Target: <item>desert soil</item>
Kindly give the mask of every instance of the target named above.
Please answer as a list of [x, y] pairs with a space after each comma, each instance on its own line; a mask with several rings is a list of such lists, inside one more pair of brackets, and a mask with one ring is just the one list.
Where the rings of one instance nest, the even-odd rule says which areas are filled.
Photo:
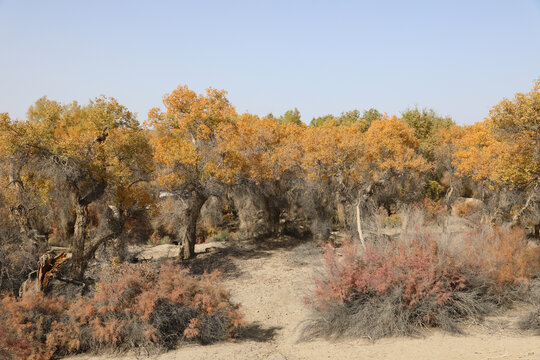
[[[540, 359], [540, 337], [518, 330], [515, 325], [516, 320], [526, 309], [514, 309], [503, 315], [487, 319], [483, 324], [464, 324], [465, 335], [454, 335], [435, 330], [427, 330], [421, 338], [392, 338], [375, 341], [352, 339], [337, 341], [321, 340], [297, 343], [299, 324], [309, 316], [309, 310], [304, 304], [303, 298], [312, 288], [313, 280], [320, 268], [320, 247], [308, 242], [299, 244], [297, 239], [282, 238], [258, 244], [245, 241], [197, 245], [196, 251], [203, 253], [190, 263], [193, 272], [201, 272], [205, 269], [219, 269], [224, 273], [225, 286], [230, 290], [233, 300], [241, 303], [248, 326], [240, 340], [209, 345], [183, 344], [176, 350], [149, 358], [162, 360], [183, 359], [268, 359], [279, 360], [290, 359], [409, 359], [413, 360], [434, 359]], [[173, 245], [161, 245], [154, 247], [141, 249], [140, 257], [153, 258], [172, 256], [177, 252]], [[73, 357], [74, 360], [93, 359], [101, 360], [114, 358], [128, 360], [140, 358], [133, 354], [99, 356], [87, 355]]]

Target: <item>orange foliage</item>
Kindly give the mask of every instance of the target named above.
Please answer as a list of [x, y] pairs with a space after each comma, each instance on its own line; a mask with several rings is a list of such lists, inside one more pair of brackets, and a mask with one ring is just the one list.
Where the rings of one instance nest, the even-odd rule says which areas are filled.
[[508, 185], [519, 188], [535, 187], [540, 181], [540, 125], [537, 117], [540, 112], [540, 78], [529, 93], [524, 94], [520, 93], [516, 94], [513, 100], [504, 99], [490, 111], [490, 115], [485, 121], [466, 128], [465, 134], [457, 143], [457, 150], [455, 154], [455, 164], [461, 173], [470, 175], [476, 180], [487, 180], [495, 183]]

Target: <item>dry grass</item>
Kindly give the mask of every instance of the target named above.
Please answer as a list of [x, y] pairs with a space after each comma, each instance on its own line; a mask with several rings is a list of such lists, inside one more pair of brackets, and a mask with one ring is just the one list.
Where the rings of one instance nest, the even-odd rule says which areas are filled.
[[531, 312], [520, 319], [518, 323], [520, 329], [525, 330], [531, 330], [535, 332], [536, 334], [540, 336], [540, 307], [534, 311]]

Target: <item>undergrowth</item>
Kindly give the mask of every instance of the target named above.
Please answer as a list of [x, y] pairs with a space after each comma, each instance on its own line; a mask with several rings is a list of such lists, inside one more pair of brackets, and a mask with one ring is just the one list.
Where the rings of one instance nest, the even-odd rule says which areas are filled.
[[64, 299], [30, 295], [19, 300], [7, 295], [2, 300], [3, 311], [0, 315], [0, 342], [0, 355], [15, 359], [48, 359], [79, 352], [108, 350], [121, 351], [131, 349], [148, 353], [174, 348], [180, 340], [195, 341], [204, 344], [235, 337], [243, 321], [237, 305], [231, 303], [229, 293], [221, 287], [219, 274], [214, 273], [196, 277], [190, 276], [186, 270], [168, 263], [157, 269], [147, 264], [122, 264], [114, 266], [109, 273], [104, 274], [91, 295], [69, 304]]
[[459, 325], [461, 320], [481, 321], [483, 316], [493, 313], [519, 299], [534, 302], [530, 289], [531, 280], [540, 269], [538, 261], [538, 249], [529, 250], [522, 232], [515, 230], [505, 232], [496, 228], [491, 234], [470, 238], [457, 249], [445, 246], [436, 238], [427, 234], [418, 234], [410, 238], [390, 242], [368, 243], [365, 249], [359, 249], [355, 242], [346, 242], [339, 252], [330, 246], [326, 248], [323, 260], [325, 271], [322, 277], [316, 280], [315, 294], [305, 300], [312, 310], [312, 317], [303, 324], [300, 340], [316, 338], [361, 337], [372, 339], [391, 336], [408, 336], [418, 334], [420, 329], [427, 327], [438, 327], [451, 332], [462, 332]]

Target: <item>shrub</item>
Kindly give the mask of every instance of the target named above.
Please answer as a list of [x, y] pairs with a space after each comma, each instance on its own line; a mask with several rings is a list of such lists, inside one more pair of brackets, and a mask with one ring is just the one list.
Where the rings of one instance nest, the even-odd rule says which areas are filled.
[[435, 201], [428, 198], [423, 200], [422, 208], [424, 212], [425, 219], [430, 222], [434, 222], [438, 223], [444, 221], [445, 217], [447, 217], [447, 210], [445, 205], [443, 201], [439, 200]]
[[529, 246], [528, 241], [523, 230], [519, 228], [504, 230], [499, 227], [494, 227], [486, 231], [485, 229], [475, 229], [466, 234], [465, 247], [466, 258], [472, 266], [483, 272], [487, 277], [496, 282], [497, 289], [501, 290], [508, 285], [515, 285], [527, 279], [533, 278], [536, 274], [540, 274], [540, 248]]
[[219, 284], [220, 278], [218, 273], [206, 274], [200, 277], [189, 276], [188, 271], [168, 263], [158, 268], [145, 264], [121, 264], [112, 267], [110, 271], [102, 276], [93, 293], [70, 304], [63, 299], [34, 295], [17, 300], [7, 295], [2, 301], [3, 312], [0, 316], [0, 332], [9, 332], [10, 343], [0, 341], [0, 354], [7, 354], [14, 359], [48, 359], [52, 357], [85, 351], [141, 349], [156, 351], [175, 347], [180, 339], [195, 341], [205, 344], [234, 337], [243, 320], [237, 306], [231, 303], [229, 294]]
[[48, 359], [52, 357], [56, 350], [55, 345], [50, 343], [48, 339], [57, 329], [57, 321], [65, 316], [68, 305], [63, 298], [49, 298], [33, 294], [18, 300], [11, 296], [5, 296], [1, 301], [2, 312], [0, 315], [0, 330], [6, 335], [0, 348], [0, 352], [5, 354], [6, 358], [21, 359]]
[[380, 207], [375, 215], [376, 220], [379, 226], [383, 228], [397, 228], [402, 226], [402, 219], [400, 214], [394, 213], [389, 214], [387, 210], [383, 207]]
[[18, 294], [18, 291], [23, 282], [27, 279], [28, 274], [35, 270], [38, 258], [38, 251], [30, 246], [22, 244], [23, 240], [18, 238], [14, 241], [6, 241], [5, 238], [0, 238], [0, 293], [6, 291], [10, 292], [12, 294]]
[[342, 247], [342, 257], [332, 248], [327, 248], [324, 255], [324, 262], [326, 269], [324, 277], [316, 281], [315, 297], [307, 299], [313, 310], [313, 318], [304, 324], [301, 339], [317, 337], [364, 337], [372, 339], [388, 336], [415, 334], [420, 327], [437, 326], [449, 331], [459, 332], [457, 320], [469, 317], [478, 319], [493, 310], [496, 299], [488, 293], [489, 287], [461, 262], [458, 261], [434, 239], [428, 236], [417, 236], [409, 241], [399, 241], [391, 243], [369, 244], [364, 251], [359, 252], [355, 243], [348, 242]]
[[30, 353], [30, 347], [28, 343], [23, 339], [19, 337], [11, 331], [4, 327], [0, 325], [0, 359], [23, 359], [27, 358]]

